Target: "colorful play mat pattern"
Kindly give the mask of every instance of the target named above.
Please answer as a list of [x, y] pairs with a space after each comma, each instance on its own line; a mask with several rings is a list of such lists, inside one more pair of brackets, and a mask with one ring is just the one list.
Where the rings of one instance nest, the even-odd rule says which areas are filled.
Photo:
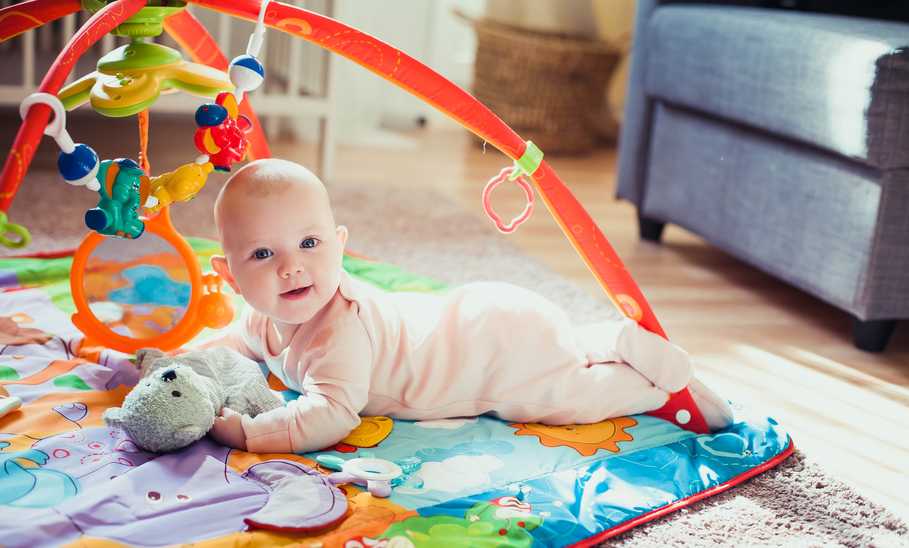
[[[720, 433], [698, 436], [659, 419], [643, 415], [618, 418], [591, 425], [550, 427], [537, 424], [514, 424], [487, 417], [414, 422], [369, 416], [349, 438], [322, 453], [259, 455], [229, 450], [206, 438], [177, 453], [158, 455], [139, 450], [122, 431], [106, 427], [100, 417], [106, 407], [118, 405], [138, 377], [130, 356], [86, 344], [68, 319], [74, 308], [68, 289], [69, 259], [0, 259], [0, 338], [0, 385], [24, 402], [22, 410], [0, 418], [0, 546], [158, 546], [192, 542], [199, 546], [271, 546], [297, 543], [348, 547], [385, 546], [559, 546], [591, 543], [678, 506], [724, 489], [781, 461], [791, 450], [790, 438], [771, 417], [742, 419]], [[321, 530], [293, 534], [247, 528], [244, 519], [288, 492], [264, 480], [270, 473], [327, 474], [315, 459], [322, 454], [347, 459], [362, 456], [393, 460], [405, 469], [388, 499], [381, 499], [354, 485], [342, 485], [348, 508], [344, 517]], [[123, 260], [109, 268], [112, 277], [90, 281], [99, 301], [134, 306], [145, 282], [169, 288], [172, 300], [156, 306], [176, 308], [184, 280], [163, 259], [144, 270]], [[347, 256], [344, 266], [354, 275], [391, 290], [442, 291], [443, 285], [382, 263]], [[302, 524], [329, 514], [337, 503], [327, 491], [295, 502]], [[202, 263], [217, 250], [210, 241], [191, 240]], [[286, 399], [299, 396], [284, 389]], [[272, 376], [272, 388], [283, 389]]]

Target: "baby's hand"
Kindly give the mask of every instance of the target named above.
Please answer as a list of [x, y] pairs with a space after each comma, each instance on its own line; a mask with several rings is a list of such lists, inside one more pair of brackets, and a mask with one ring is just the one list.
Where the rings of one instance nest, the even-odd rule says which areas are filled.
[[209, 433], [214, 440], [223, 445], [246, 451], [245, 434], [242, 425], [242, 415], [225, 406], [221, 411], [221, 416], [215, 418], [215, 422]]

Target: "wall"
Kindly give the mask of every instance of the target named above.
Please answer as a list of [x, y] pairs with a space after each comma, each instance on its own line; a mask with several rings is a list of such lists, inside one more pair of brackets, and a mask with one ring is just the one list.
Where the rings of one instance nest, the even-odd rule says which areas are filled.
[[[431, 67], [459, 85], [469, 89], [472, 77], [472, 68], [475, 51], [475, 38], [471, 28], [450, 11], [456, 4], [460, 9], [481, 14], [486, 0], [385, 0], [381, 2], [366, 2], [355, 0], [336, 0], [335, 18], [391, 44]], [[340, 143], [396, 144], [399, 139], [385, 131], [417, 127], [418, 120], [423, 117], [429, 124], [442, 125], [453, 123], [420, 100], [346, 59], [336, 57], [334, 68], [336, 72], [337, 138]]]
[[[597, 36], [624, 49], [629, 48], [635, 0], [385, 0], [381, 2], [365, 2], [361, 0], [336, 0], [334, 17], [395, 46], [428, 65], [457, 84], [470, 90], [476, 42], [472, 27], [451, 13], [455, 7], [473, 17], [488, 16], [501, 21], [536, 30]], [[434, 127], [456, 127], [455, 123], [414, 97], [350, 61], [335, 57], [337, 121], [336, 135], [339, 142], [394, 146], [407, 146], [407, 140], [393, 131], [414, 128], [421, 118]], [[620, 66], [608, 90], [608, 108], [603, 114], [605, 132], [613, 132], [624, 102], [626, 66]], [[297, 124], [298, 132], [305, 138], [312, 135], [312, 123]]]

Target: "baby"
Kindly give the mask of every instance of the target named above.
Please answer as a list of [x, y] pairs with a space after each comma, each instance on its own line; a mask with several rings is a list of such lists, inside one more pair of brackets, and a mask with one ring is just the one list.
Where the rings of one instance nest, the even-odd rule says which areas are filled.
[[439, 295], [385, 292], [351, 277], [341, 267], [348, 230], [336, 224], [325, 187], [311, 172], [292, 162], [270, 159], [253, 162], [236, 172], [224, 186], [215, 204], [215, 216], [225, 256], [212, 258], [212, 267], [252, 307], [233, 332], [204, 346], [226, 344], [255, 360], [264, 360], [271, 372], [303, 396], [282, 407], [251, 418], [225, 409], [210, 434], [225, 445], [254, 452], [303, 452], [327, 448], [343, 439], [360, 421], [359, 415], [385, 415], [403, 419], [424, 420], [491, 414], [508, 421], [556, 424], [592, 423], [613, 417], [647, 412], [664, 406], [670, 393], [689, 386], [711, 429], [725, 427], [732, 419], [728, 404], [693, 378], [690, 361], [685, 351], [627, 319], [574, 327], [564, 311], [538, 294], [504, 283], [471, 283]]

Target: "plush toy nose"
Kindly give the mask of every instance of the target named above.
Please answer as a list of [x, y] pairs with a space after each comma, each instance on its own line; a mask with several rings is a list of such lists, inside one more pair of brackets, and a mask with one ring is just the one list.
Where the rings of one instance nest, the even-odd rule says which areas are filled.
[[161, 377], [163, 381], [167, 382], [171, 382], [175, 380], [176, 380], [177, 375], [175, 371], [173, 369], [169, 369], [163, 373]]

